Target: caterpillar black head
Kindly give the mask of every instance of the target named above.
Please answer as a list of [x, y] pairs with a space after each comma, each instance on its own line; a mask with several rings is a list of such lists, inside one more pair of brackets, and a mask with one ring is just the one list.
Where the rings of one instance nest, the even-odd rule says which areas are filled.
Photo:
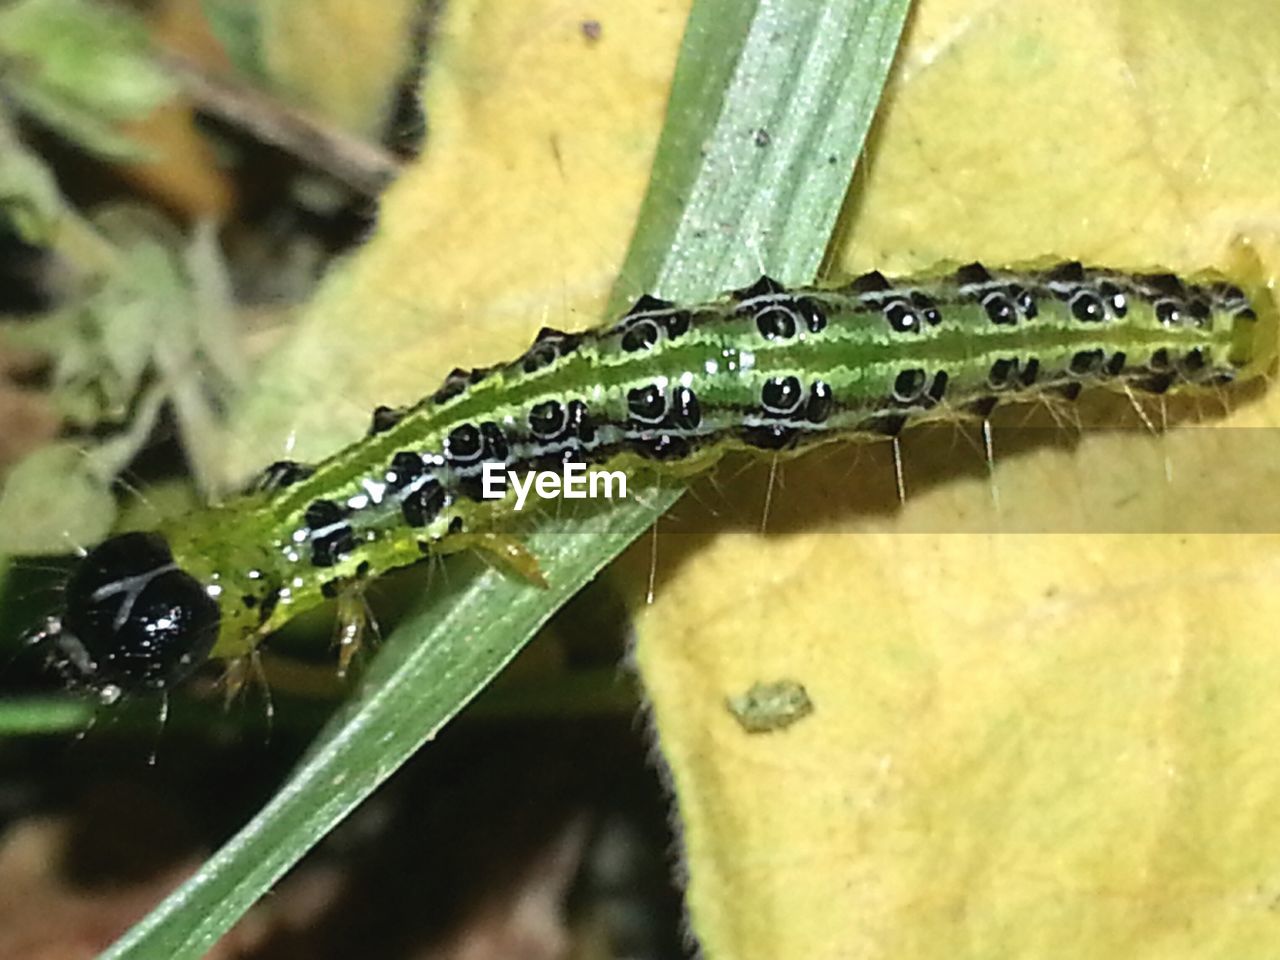
[[51, 618], [32, 642], [46, 648], [52, 664], [69, 685], [93, 690], [108, 703], [129, 692], [165, 689], [187, 675], [205, 659], [218, 635], [219, 608], [197, 579], [179, 569], [164, 538], [158, 534], [134, 532], [112, 537], [89, 552], [75, 565], [66, 589], [65, 611], [60, 618]]

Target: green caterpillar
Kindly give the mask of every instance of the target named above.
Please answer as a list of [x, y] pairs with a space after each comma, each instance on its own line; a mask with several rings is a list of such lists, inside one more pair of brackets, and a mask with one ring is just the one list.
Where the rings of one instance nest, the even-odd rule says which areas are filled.
[[688, 306], [643, 296], [617, 324], [579, 334], [544, 329], [521, 358], [491, 368], [453, 371], [439, 390], [409, 408], [376, 410], [370, 435], [315, 465], [273, 464], [255, 488], [223, 505], [180, 517], [156, 533], [128, 533], [108, 539], [79, 561], [68, 583], [64, 610], [32, 635], [67, 681], [112, 700], [127, 691], [168, 688], [210, 657], [226, 661], [243, 656], [280, 625], [350, 586], [434, 554], [489, 543], [501, 547], [514, 499], [483, 497], [485, 463], [516, 473], [582, 464], [625, 471], [649, 469], [688, 475], [707, 469], [728, 451], [742, 449], [789, 454], [828, 440], [892, 437], [910, 423], [985, 416], [1001, 401], [1071, 397], [1092, 384], [1152, 394], [1255, 377], [1272, 361], [1275, 312], [1260, 317], [1242, 289], [1219, 279], [1183, 280], [1169, 274], [1133, 274], [1066, 263], [1044, 270], [996, 271], [974, 263], [944, 275], [892, 281], [871, 272], [842, 287], [787, 289], [766, 277], [713, 303]]

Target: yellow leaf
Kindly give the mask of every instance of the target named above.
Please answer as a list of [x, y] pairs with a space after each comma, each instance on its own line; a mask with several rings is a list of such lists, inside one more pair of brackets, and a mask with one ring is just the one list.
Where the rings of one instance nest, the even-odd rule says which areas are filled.
[[687, 8], [637, 9], [629, 2], [597, 5], [598, 36], [586, 26], [580, 4], [563, 0], [497, 6], [469, 0], [451, 5], [436, 35], [424, 97], [432, 119], [427, 150], [384, 195], [376, 230], [359, 255], [331, 275], [292, 341], [272, 357], [241, 420], [228, 470], [239, 477], [281, 456], [316, 458], [361, 435], [374, 405], [410, 402], [438, 385], [452, 367], [484, 365], [520, 354], [543, 324], [578, 328], [595, 324], [621, 261], [647, 180]]
[[411, 0], [266, 0], [260, 6], [260, 38], [262, 63], [273, 85], [299, 104], [310, 108], [352, 132], [375, 140], [385, 135], [398, 84], [402, 82], [413, 58], [413, 21], [422, 5]]

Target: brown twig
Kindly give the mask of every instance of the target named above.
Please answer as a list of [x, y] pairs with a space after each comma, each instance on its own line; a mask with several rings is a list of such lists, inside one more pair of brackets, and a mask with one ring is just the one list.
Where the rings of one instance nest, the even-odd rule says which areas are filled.
[[156, 55], [159, 61], [173, 76], [200, 111], [216, 117], [263, 142], [279, 148], [363, 195], [376, 196], [398, 174], [400, 165], [391, 154], [379, 146], [335, 128], [240, 81], [210, 73], [189, 59], [170, 51], [161, 51]]

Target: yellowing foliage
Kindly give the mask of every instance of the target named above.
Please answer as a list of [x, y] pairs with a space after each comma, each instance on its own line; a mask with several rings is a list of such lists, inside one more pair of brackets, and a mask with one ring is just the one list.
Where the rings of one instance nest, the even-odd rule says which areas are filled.
[[[1215, 428], [1181, 428], [1162, 440], [1136, 429], [1002, 451], [997, 431], [995, 488], [967, 440], [941, 429], [908, 440], [904, 457], [910, 499], [897, 508], [888, 449], [811, 455], [778, 471], [765, 535], [761, 533], [768, 468], [722, 472], [660, 527], [654, 603], [637, 603], [638, 656], [684, 825], [692, 920], [710, 958], [1265, 957], [1280, 940], [1280, 761], [1269, 733], [1280, 727], [1279, 540], [1266, 530], [1280, 458], [1273, 457], [1280, 392], [1259, 390]], [[1265, 0], [1116, 0], [1105, 2], [927, 0], [919, 4], [834, 257], [843, 268], [909, 269], [948, 259], [1011, 262], [1046, 256], [1185, 270], [1221, 265], [1242, 232], [1274, 269], [1279, 25]], [[295, 339], [274, 361], [246, 418], [241, 465], [271, 459], [291, 433], [307, 458], [360, 431], [372, 403], [409, 399], [434, 386], [448, 369], [513, 356], [541, 324], [591, 325], [618, 263], [643, 188], [685, 11], [624, 2], [593, 4], [600, 39], [586, 36], [579, 3], [483, 4], [451, 3], [426, 93], [433, 138], [426, 156], [391, 189], [371, 243], [329, 282]], [[803, 683], [814, 711], [783, 729], [751, 735], [726, 708], [725, 699], [779, 679]], [[644, 542], [614, 569], [643, 595], [653, 544]]]
[[391, 111], [396, 90], [413, 58], [412, 30], [415, 13], [423, 5], [409, 0], [261, 0], [261, 52], [263, 66], [272, 84], [296, 101], [354, 133], [377, 139], [383, 136]]
[[376, 231], [357, 256], [331, 275], [293, 340], [270, 361], [243, 417], [230, 472], [242, 475], [274, 459], [287, 447], [303, 459], [320, 456], [363, 433], [373, 405], [411, 401], [437, 385], [454, 366], [479, 365], [519, 354], [546, 323], [583, 327], [595, 323], [618, 269], [648, 177], [685, 13], [682, 8], [638, 9], [621, 2], [596, 8], [601, 34], [592, 40], [579, 4], [563, 1], [520, 4], [453, 3], [437, 32], [424, 97], [431, 127], [429, 148], [384, 195]]

